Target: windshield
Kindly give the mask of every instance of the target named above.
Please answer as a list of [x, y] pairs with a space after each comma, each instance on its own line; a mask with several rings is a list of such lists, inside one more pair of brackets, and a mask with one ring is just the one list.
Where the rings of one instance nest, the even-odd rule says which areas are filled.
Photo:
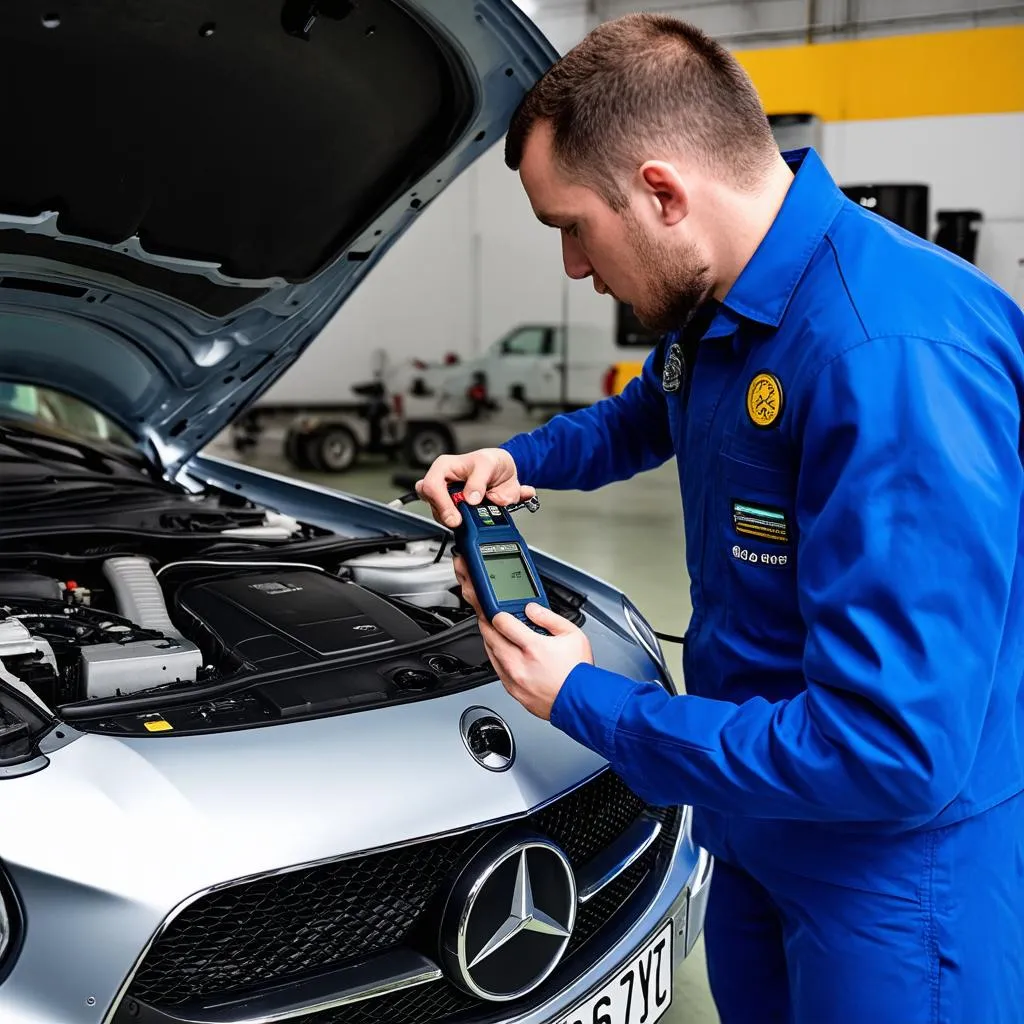
[[0, 420], [16, 420], [44, 428], [55, 429], [79, 440], [112, 444], [128, 447], [133, 445], [132, 437], [94, 408], [81, 400], [52, 389], [16, 383], [0, 379]]

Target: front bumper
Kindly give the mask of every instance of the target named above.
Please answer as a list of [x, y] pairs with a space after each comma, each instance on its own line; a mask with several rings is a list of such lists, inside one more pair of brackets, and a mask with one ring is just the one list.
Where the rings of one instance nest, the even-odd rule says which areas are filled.
[[[500, 1021], [504, 1024], [550, 1024], [556, 1022], [613, 976], [623, 963], [670, 919], [674, 924], [673, 946], [677, 965], [689, 954], [702, 930], [713, 864], [709, 854], [693, 846], [687, 814], [676, 840], [674, 854], [653, 897], [601, 957], [571, 983], [539, 1002], [529, 1012], [501, 1017], [501, 1005], [494, 1005], [487, 1021]], [[16, 977], [0, 983], [0, 1007], [4, 1024], [57, 1024], [43, 990], [36, 985], [26, 987]], [[107, 1023], [114, 1019], [116, 1007], [105, 1008], [87, 996], [81, 1000], [80, 1015], [62, 1018], [58, 1024], [85, 1024], [100, 1019]], [[100, 922], [96, 942], [104, 944], [103, 930]], [[58, 952], [52, 950], [54, 963], [61, 961]]]

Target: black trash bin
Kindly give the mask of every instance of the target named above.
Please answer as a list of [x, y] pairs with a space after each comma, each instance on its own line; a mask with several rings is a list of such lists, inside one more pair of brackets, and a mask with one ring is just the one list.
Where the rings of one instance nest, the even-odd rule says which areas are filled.
[[929, 215], [930, 187], [924, 184], [877, 183], [873, 184], [855, 184], [841, 186], [842, 191], [852, 200], [923, 238], [929, 238]]
[[938, 226], [934, 242], [974, 265], [977, 250], [978, 230], [976, 226], [984, 217], [980, 210], [939, 210], [936, 214]]

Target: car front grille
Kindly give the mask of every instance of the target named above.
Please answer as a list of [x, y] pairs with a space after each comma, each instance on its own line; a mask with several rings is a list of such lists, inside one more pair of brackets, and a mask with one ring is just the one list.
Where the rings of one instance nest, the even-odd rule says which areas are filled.
[[[544, 996], [534, 995], [496, 1007], [467, 995], [447, 981], [438, 981], [384, 996], [288, 1020], [287, 1024], [491, 1024], [528, 1011]], [[653, 847], [650, 851], [580, 909], [566, 955], [585, 950], [588, 940], [600, 936], [602, 928], [627, 902], [640, 885], [651, 876], [658, 861], [658, 847]], [[551, 987], [558, 987], [583, 972], [567, 964], [551, 980]], [[598, 950], [597, 955], [587, 958], [592, 963], [604, 950]], [[667, 834], [662, 847], [670, 845]]]
[[[476, 849], [504, 828], [489, 826], [464, 833], [232, 884], [202, 896], [176, 917], [149, 950], [131, 984], [128, 997], [173, 1015], [174, 1008], [199, 1002], [225, 1001], [351, 963], [402, 944], [421, 947], [429, 956], [434, 935], [422, 925], [433, 902]], [[557, 842], [577, 869], [617, 839], [646, 810], [642, 801], [612, 772], [606, 771], [545, 808], [525, 818], [525, 822]], [[443, 980], [323, 1012], [293, 1018], [291, 1024], [414, 1024], [461, 1019], [481, 1010], [481, 1004]], [[673, 837], [667, 828], [662, 837], [635, 865], [580, 908], [569, 954], [594, 936], [653, 868], [659, 852]]]

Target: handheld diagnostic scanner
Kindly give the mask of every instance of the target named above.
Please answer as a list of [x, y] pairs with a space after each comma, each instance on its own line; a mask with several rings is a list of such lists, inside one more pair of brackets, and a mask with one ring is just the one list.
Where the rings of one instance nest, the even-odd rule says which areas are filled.
[[547, 631], [527, 618], [525, 607], [532, 602], [550, 608], [549, 603], [527, 545], [511, 517], [512, 509], [484, 502], [474, 507], [465, 498], [462, 484], [453, 484], [448, 487], [454, 504], [461, 514], [462, 522], [455, 530], [456, 546], [466, 565], [481, 607], [490, 621], [502, 611], [512, 614], [536, 632], [547, 635]]

